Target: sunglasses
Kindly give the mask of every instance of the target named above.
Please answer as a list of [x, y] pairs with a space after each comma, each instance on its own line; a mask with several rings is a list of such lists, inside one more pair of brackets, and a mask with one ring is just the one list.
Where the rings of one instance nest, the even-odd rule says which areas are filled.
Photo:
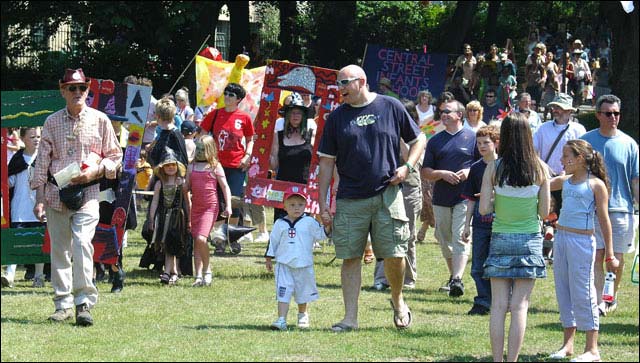
[[237, 94], [233, 92], [225, 91], [224, 94], [224, 96], [231, 97], [237, 97]]
[[345, 78], [347, 79], [337, 80], [336, 83], [338, 87], [342, 87], [346, 86], [351, 82], [355, 80], [359, 80], [361, 78]]
[[440, 113], [444, 114], [448, 114], [456, 112], [459, 112], [457, 111], [445, 109], [443, 110], [441, 110]]
[[80, 89], [81, 92], [85, 92], [88, 88], [86, 85], [82, 85], [78, 86], [74, 85], [72, 85], [66, 88], [69, 90], [67, 91], [74, 92], [78, 89]]
[[614, 112], [598, 112], [598, 113], [606, 115], [607, 117], [611, 117], [612, 115], [618, 117], [620, 114], [620, 112], [616, 112], [618, 111]]
[[489, 98], [495, 98], [495, 96], [493, 95], [487, 95], [484, 97]]

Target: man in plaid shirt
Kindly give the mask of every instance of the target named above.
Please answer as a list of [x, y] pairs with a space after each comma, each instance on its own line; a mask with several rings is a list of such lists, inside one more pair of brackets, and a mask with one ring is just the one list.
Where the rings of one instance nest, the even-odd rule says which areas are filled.
[[36, 162], [34, 175], [31, 181], [31, 188], [36, 190], [36, 203], [33, 214], [42, 222], [48, 221], [48, 229], [51, 240], [51, 260], [52, 284], [54, 291], [55, 312], [48, 319], [58, 323], [73, 317], [73, 304], [76, 308], [76, 325], [89, 326], [94, 323], [89, 310], [97, 302], [98, 292], [92, 281], [93, 271], [93, 249], [92, 241], [99, 218], [99, 185], [95, 184], [85, 187], [80, 208], [76, 210], [69, 209], [60, 201], [58, 187], [51, 176], [75, 162], [82, 167], [81, 173], [71, 178], [70, 185], [86, 184], [95, 181], [104, 176], [109, 179], [114, 179], [122, 158], [122, 152], [110, 121], [105, 114], [87, 106], [86, 101], [90, 82], [85, 76], [82, 69], [67, 69], [63, 78], [60, 82], [60, 93], [66, 101], [66, 107], [54, 113], [47, 118], [43, 127], [39, 154]]

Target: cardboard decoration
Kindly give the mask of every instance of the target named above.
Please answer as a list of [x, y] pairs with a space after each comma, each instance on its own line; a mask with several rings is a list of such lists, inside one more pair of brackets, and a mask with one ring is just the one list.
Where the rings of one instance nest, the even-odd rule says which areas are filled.
[[[65, 107], [65, 101], [61, 96], [59, 89], [43, 91], [1, 91], [2, 104], [1, 133], [2, 137], [1, 150], [3, 156], [1, 165], [0, 182], [2, 192], [1, 215], [2, 219], [1, 240], [1, 249], [2, 264], [17, 264], [49, 262], [48, 249], [50, 245], [44, 238], [47, 234], [44, 227], [20, 229], [10, 228], [10, 207], [7, 170], [6, 149], [7, 127], [42, 126], [48, 116]], [[123, 211], [125, 220], [134, 183], [130, 181], [135, 178], [135, 161], [138, 157], [142, 140], [143, 125], [135, 117], [135, 113], [146, 117], [150, 103], [151, 87], [148, 87], [91, 78], [90, 89], [87, 105], [106, 113], [109, 118], [115, 121], [131, 122], [129, 140], [123, 163], [124, 169], [130, 174], [121, 179], [119, 188], [120, 196], [114, 203], [121, 207], [118, 216], [112, 219], [112, 225], [99, 227], [103, 229], [115, 230], [110, 237], [102, 238], [106, 234], [101, 231], [93, 241], [95, 250], [103, 252], [94, 254], [94, 260], [102, 262], [106, 260], [113, 261], [113, 250], [120, 252], [124, 222], [119, 230], [113, 222], [121, 220]], [[117, 239], [113, 239], [114, 234]]]
[[[266, 65], [264, 84], [261, 94], [260, 108], [254, 123], [256, 136], [248, 170], [248, 181], [245, 190], [245, 202], [260, 205], [282, 208], [284, 191], [291, 185], [296, 185], [302, 187], [308, 196], [306, 211], [310, 213], [319, 213], [318, 195], [318, 183], [319, 161], [317, 153], [326, 117], [333, 110], [339, 106], [340, 95], [336, 83], [338, 71], [329, 69], [293, 63], [269, 60]], [[317, 120], [317, 126], [307, 186], [297, 183], [275, 180], [267, 178], [269, 167], [269, 159], [274, 133], [275, 122], [278, 117], [280, 95], [284, 90], [315, 95], [321, 98], [321, 104]]]

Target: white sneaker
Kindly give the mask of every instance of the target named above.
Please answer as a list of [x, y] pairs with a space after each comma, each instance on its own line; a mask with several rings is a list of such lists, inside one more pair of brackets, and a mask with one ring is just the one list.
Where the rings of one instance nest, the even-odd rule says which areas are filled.
[[34, 288], [42, 288], [46, 285], [45, 284], [44, 276], [35, 276], [33, 281], [32, 286]]
[[254, 240], [255, 242], [264, 243], [268, 242], [270, 237], [268, 233], [266, 232], [261, 232], [263, 233], [259, 233], [257, 237]]
[[287, 330], [287, 326], [285, 318], [281, 317], [280, 317], [270, 325], [271, 330], [278, 330], [283, 331]]
[[212, 273], [209, 271], [204, 274], [204, 278], [203, 282], [205, 286], [211, 286], [212, 282]]
[[298, 328], [302, 329], [306, 329], [310, 327], [309, 314], [307, 313], [298, 313], [298, 320], [297, 324]]
[[242, 244], [245, 243], [252, 243], [253, 241], [253, 235], [250, 233], [247, 234], [241, 237], [238, 241], [238, 242]]

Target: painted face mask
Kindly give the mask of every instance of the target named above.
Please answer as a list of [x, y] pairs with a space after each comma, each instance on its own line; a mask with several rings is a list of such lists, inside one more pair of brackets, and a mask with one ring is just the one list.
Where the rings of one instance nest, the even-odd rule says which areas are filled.
[[202, 142], [196, 142], [195, 159], [196, 161], [203, 162], [207, 161], [205, 154], [204, 145]]

